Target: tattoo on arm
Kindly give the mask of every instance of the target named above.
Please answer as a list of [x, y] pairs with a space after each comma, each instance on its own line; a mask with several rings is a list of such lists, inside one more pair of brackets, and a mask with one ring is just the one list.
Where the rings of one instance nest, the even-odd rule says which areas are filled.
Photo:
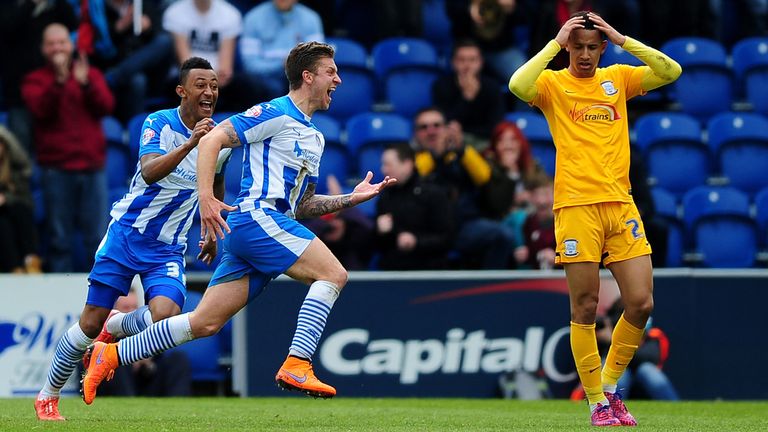
[[220, 124], [222, 128], [228, 139], [225, 147], [236, 147], [241, 145], [239, 137], [233, 126], [230, 121], [226, 121]]
[[350, 194], [329, 196], [323, 195], [314, 195], [316, 186], [313, 184], [309, 184], [304, 194], [297, 205], [296, 217], [302, 219], [316, 217], [338, 211], [342, 209], [352, 207], [351, 198]]

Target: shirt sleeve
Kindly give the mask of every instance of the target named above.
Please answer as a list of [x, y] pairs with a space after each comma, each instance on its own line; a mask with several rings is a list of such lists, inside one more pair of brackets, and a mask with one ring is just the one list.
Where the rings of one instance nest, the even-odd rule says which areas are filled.
[[239, 138], [242, 145], [245, 145], [262, 141], [275, 135], [279, 132], [284, 122], [284, 114], [280, 109], [269, 103], [264, 103], [254, 106], [242, 113], [236, 114], [232, 116], [228, 119], [232, 124]]
[[163, 155], [167, 153], [167, 141], [171, 138], [171, 134], [167, 134], [166, 139], [162, 139], [162, 129], [166, 124], [162, 117], [156, 114], [150, 114], [145, 120], [142, 126], [139, 151], [139, 158], [140, 158], [147, 154], [158, 154]]
[[660, 51], [647, 46], [632, 38], [626, 36], [626, 40], [621, 47], [645, 63], [648, 66], [640, 66], [643, 74], [642, 81], [642, 88], [647, 91], [657, 88], [675, 81], [680, 75], [682, 71], [681, 66], [675, 61]]
[[525, 102], [532, 102], [537, 94], [537, 89], [536, 82], [541, 73], [543, 72], [548, 64], [558, 53], [561, 49], [560, 45], [553, 39], [538, 53], [519, 68], [515, 72], [510, 79], [508, 84], [509, 90], [519, 98]]

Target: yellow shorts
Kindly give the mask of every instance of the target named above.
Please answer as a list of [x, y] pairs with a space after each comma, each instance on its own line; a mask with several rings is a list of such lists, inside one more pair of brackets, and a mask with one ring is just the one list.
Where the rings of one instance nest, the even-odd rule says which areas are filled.
[[635, 203], [607, 202], [586, 205], [558, 208], [555, 212], [555, 235], [557, 243], [555, 260], [557, 264], [581, 262], [603, 262], [606, 266], [611, 263], [625, 260], [639, 256], [651, 254], [652, 250], [645, 236], [644, 227]]

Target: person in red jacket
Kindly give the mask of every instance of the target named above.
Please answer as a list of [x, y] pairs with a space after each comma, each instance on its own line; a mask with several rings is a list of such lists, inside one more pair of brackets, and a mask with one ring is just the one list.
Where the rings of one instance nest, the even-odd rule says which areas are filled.
[[74, 59], [74, 47], [66, 27], [56, 22], [47, 26], [43, 32], [42, 53], [48, 64], [25, 75], [21, 88], [22, 96], [33, 117], [33, 134], [37, 161], [41, 169], [41, 177], [46, 209], [46, 220], [50, 242], [48, 250], [49, 270], [55, 272], [85, 271], [92, 263], [87, 262], [75, 268], [72, 259], [72, 235], [77, 227], [81, 234], [86, 254], [92, 260], [92, 251], [96, 250], [107, 222], [104, 216], [107, 196], [104, 170], [106, 143], [100, 120], [111, 112], [114, 106], [114, 99], [100, 71], [90, 66], [84, 52]]

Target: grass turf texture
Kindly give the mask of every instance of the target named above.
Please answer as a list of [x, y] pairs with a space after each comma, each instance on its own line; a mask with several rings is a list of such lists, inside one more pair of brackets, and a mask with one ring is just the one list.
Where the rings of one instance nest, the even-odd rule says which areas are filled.
[[[319, 431], [545, 431], [595, 431], [589, 424], [587, 404], [567, 401], [539, 401], [531, 402], [488, 399], [371, 399], [341, 398], [330, 400], [315, 400], [297, 397], [273, 398], [104, 398], [96, 399], [92, 406], [86, 406], [79, 398], [65, 398], [59, 403], [62, 414], [69, 419], [65, 422], [38, 422], [35, 417], [32, 399], [0, 399], [0, 431], [153, 431]], [[677, 403], [642, 401], [629, 401], [628, 406], [640, 423], [639, 431], [765, 431], [764, 413], [768, 412], [768, 402], [683, 402]]]

